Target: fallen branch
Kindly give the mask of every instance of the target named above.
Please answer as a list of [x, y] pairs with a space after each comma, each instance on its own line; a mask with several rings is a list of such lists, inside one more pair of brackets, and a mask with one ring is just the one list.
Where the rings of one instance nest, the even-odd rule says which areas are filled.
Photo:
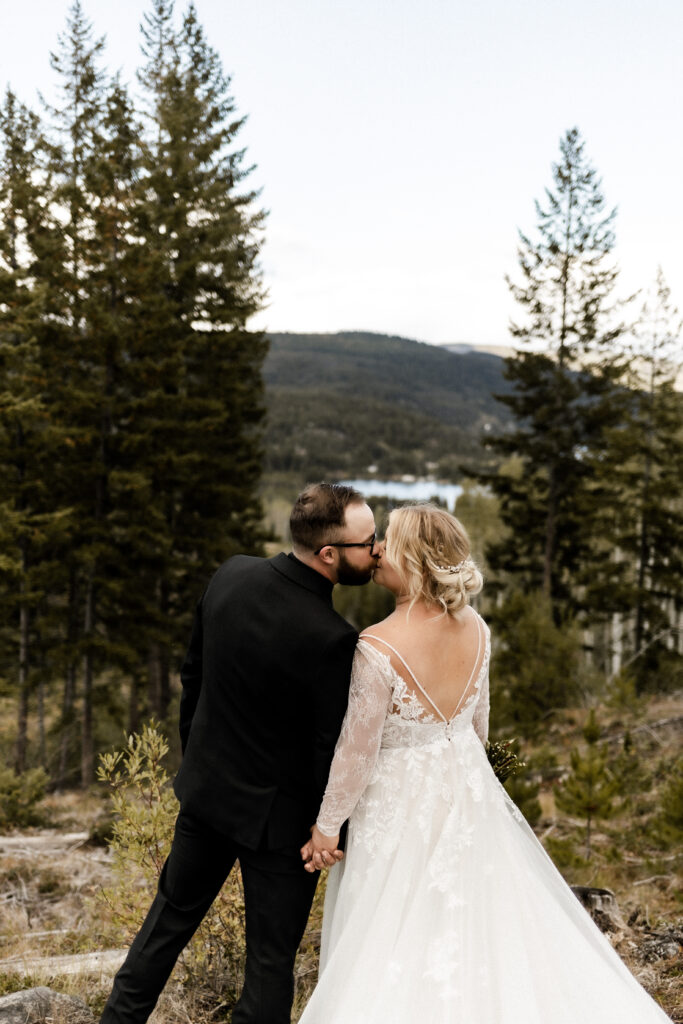
[[0, 972], [17, 973], [44, 976], [73, 975], [92, 973], [103, 975], [112, 975], [118, 970], [127, 954], [127, 949], [120, 949], [81, 954], [33, 958], [25, 956], [16, 956], [0, 961]]

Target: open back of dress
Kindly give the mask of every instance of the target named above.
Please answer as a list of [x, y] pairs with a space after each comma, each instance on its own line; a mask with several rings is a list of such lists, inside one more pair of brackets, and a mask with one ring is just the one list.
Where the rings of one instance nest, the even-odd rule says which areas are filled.
[[468, 701], [475, 695], [476, 685], [486, 654], [486, 628], [479, 616], [472, 612], [476, 625], [477, 644], [474, 658], [471, 662], [471, 668], [462, 679], [453, 678], [452, 683], [453, 702], [454, 706], [450, 709], [442, 710], [430, 694], [428, 686], [422, 684], [404, 656], [390, 642], [374, 633], [366, 632], [361, 635], [361, 640], [366, 642], [373, 640], [391, 651], [404, 671], [397, 667], [390, 657], [386, 655], [392, 669], [403, 685], [398, 684], [394, 694], [394, 699], [391, 713], [400, 714], [402, 705], [410, 705], [416, 712], [416, 717], [429, 722], [439, 720], [446, 724], [451, 723], [462, 709], [468, 706]]

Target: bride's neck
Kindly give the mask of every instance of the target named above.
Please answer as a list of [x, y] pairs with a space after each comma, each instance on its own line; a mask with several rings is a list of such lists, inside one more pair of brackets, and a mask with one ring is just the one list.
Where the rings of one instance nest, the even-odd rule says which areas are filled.
[[410, 595], [400, 594], [396, 596], [395, 612], [405, 616], [409, 610], [411, 618], [424, 619], [432, 618], [440, 611], [435, 606], [419, 599], [411, 606], [411, 600]]

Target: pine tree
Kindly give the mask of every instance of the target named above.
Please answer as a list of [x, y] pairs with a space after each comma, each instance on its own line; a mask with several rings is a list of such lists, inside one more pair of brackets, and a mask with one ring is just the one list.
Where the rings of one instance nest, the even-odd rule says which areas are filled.
[[[79, 0], [74, 0], [69, 12], [66, 31], [59, 38], [57, 50], [50, 57], [61, 84], [62, 104], [49, 109], [57, 136], [51, 167], [54, 204], [63, 209], [64, 256], [59, 266], [59, 290], [64, 306], [65, 329], [50, 347], [52, 392], [51, 403], [71, 439], [54, 482], [57, 492], [73, 510], [78, 529], [69, 548], [68, 569], [72, 582], [68, 592], [75, 605], [68, 613], [76, 625], [72, 639], [72, 657], [81, 660], [81, 780], [85, 786], [94, 780], [93, 687], [100, 651], [97, 602], [104, 548], [107, 493], [107, 412], [101, 401], [107, 386], [106, 342], [99, 336], [89, 318], [90, 290], [94, 245], [93, 228], [100, 200], [91, 189], [91, 173], [99, 153], [104, 95], [104, 74], [100, 66], [104, 40], [96, 39]], [[68, 676], [75, 680], [75, 665], [69, 668]]]
[[39, 337], [49, 304], [46, 284], [41, 279], [36, 248], [45, 214], [46, 190], [41, 166], [44, 143], [39, 118], [19, 102], [9, 89], [0, 113], [0, 462], [3, 468], [0, 486], [0, 529], [6, 554], [2, 563], [4, 622], [8, 624], [3, 639], [9, 662], [5, 668], [17, 686], [17, 731], [14, 764], [17, 773], [26, 769], [29, 698], [35, 684], [38, 696], [39, 760], [45, 764], [44, 692], [45, 680], [40, 671], [39, 626], [37, 621], [53, 564], [49, 551], [64, 530], [68, 516], [55, 505], [45, 480], [59, 440], [59, 429], [53, 422], [45, 400], [46, 380]]
[[533, 239], [520, 232], [519, 259], [521, 283], [507, 282], [526, 316], [523, 322], [511, 324], [513, 341], [533, 347], [531, 351], [519, 351], [506, 362], [506, 378], [514, 385], [510, 394], [498, 397], [513, 413], [517, 425], [510, 433], [488, 441], [503, 456], [521, 456], [523, 469], [519, 478], [498, 473], [486, 479], [500, 499], [502, 518], [510, 530], [509, 536], [489, 551], [493, 567], [514, 572], [525, 590], [540, 587], [558, 619], [580, 606], [573, 584], [576, 572], [591, 550], [590, 522], [586, 520], [589, 470], [584, 453], [602, 447], [605, 428], [619, 416], [614, 396], [615, 383], [623, 367], [611, 356], [612, 346], [625, 328], [616, 319], [612, 293], [618, 274], [612, 259], [614, 211], [607, 212], [599, 178], [587, 161], [578, 131], [572, 128], [560, 142], [561, 160], [553, 166], [554, 189], [547, 189], [545, 205], [536, 202], [537, 230]]
[[[680, 654], [683, 650], [677, 640], [683, 606], [683, 402], [675, 383], [682, 364], [683, 323], [677, 309], [671, 305], [670, 290], [659, 267], [653, 297], [644, 304], [639, 325], [637, 358], [632, 363], [631, 389], [635, 394], [633, 424], [637, 445], [634, 462], [638, 477], [632, 506], [637, 518], [635, 537], [620, 539], [620, 546], [633, 553], [636, 568], [633, 652], [637, 659], [658, 643], [660, 651], [668, 646]], [[652, 651], [649, 669], [657, 671], [656, 651]]]
[[137, 454], [151, 483], [156, 518], [166, 528], [165, 561], [159, 567], [156, 585], [160, 634], [150, 653], [156, 714], [164, 718], [170, 697], [169, 676], [172, 651], [185, 641], [191, 608], [209, 572], [220, 560], [240, 550], [259, 551], [261, 542], [261, 509], [255, 493], [261, 462], [260, 429], [264, 409], [260, 372], [267, 345], [262, 334], [247, 331], [247, 320], [261, 305], [262, 295], [257, 262], [262, 214], [254, 210], [256, 192], [240, 188], [250, 169], [243, 169], [244, 152], [233, 147], [244, 119], [238, 118], [219, 59], [207, 43], [191, 4], [177, 33], [173, 29], [171, 2], [156, 0], [143, 28], [146, 63], [141, 74], [153, 126], [145, 153], [144, 204], [140, 215], [146, 255], [154, 271], [145, 301], [149, 327], [137, 356], [141, 367], [148, 367], [148, 387], [135, 412], [148, 437]]
[[[75, 0], [52, 62], [61, 83], [60, 101], [49, 108], [46, 129], [9, 94], [3, 111], [0, 180], [0, 457], [4, 473], [0, 485], [0, 529], [7, 553], [0, 565], [6, 584], [0, 596], [6, 615], [0, 655], [19, 692], [17, 766], [25, 764], [30, 685], [36, 684], [41, 749], [45, 749], [43, 705], [44, 687], [62, 681], [57, 780], [68, 781], [78, 756], [82, 784], [92, 781], [97, 730], [93, 707], [119, 703], [122, 680], [129, 684], [129, 722], [134, 728], [143, 710], [164, 716], [169, 703], [171, 673], [200, 589], [219, 561], [238, 551], [259, 552], [263, 538], [257, 487], [260, 472], [264, 335], [248, 331], [247, 322], [263, 301], [258, 256], [263, 216], [256, 208], [257, 194], [243, 185], [249, 170], [235, 141], [241, 127], [226, 77], [190, 5], [177, 31], [169, 0], [154, 0], [144, 28], [147, 63], [140, 77], [148, 101], [144, 125], [120, 80], [107, 81], [100, 66], [103, 48]], [[80, 717], [80, 743], [73, 731]]]
[[559, 808], [568, 813], [585, 819], [586, 858], [590, 860], [591, 852], [592, 827], [595, 821], [609, 817], [614, 809], [614, 799], [619, 789], [619, 781], [615, 777], [609, 767], [607, 746], [599, 744], [601, 731], [592, 708], [582, 733], [587, 746], [583, 753], [577, 747], [571, 751], [571, 773], [556, 793], [556, 801]]
[[525, 739], [535, 736], [550, 720], [555, 712], [571, 703], [578, 695], [581, 678], [581, 643], [576, 629], [569, 623], [555, 624], [549, 604], [540, 593], [525, 595], [518, 591], [512, 591], [500, 606], [491, 610], [490, 617], [498, 638], [493, 675], [496, 687], [492, 710], [494, 727], [517, 733]]
[[622, 409], [619, 426], [608, 431], [606, 448], [597, 458], [591, 453], [597, 523], [611, 557], [612, 569], [586, 580], [592, 605], [618, 613], [617, 661], [631, 667], [642, 690], [649, 677], [670, 676], [683, 650], [678, 637], [683, 600], [683, 401], [675, 383], [681, 364], [681, 320], [670, 300], [670, 293], [660, 268], [653, 294], [645, 301], [630, 349], [630, 359], [620, 397]]
[[15, 606], [9, 609], [13, 633], [18, 628], [19, 636], [17, 666], [18, 708], [15, 771], [25, 770], [29, 697], [29, 648], [30, 608], [27, 596], [29, 563], [27, 516], [29, 502], [27, 435], [41, 414], [39, 387], [31, 380], [37, 376], [36, 348], [30, 325], [31, 295], [25, 283], [25, 271], [20, 266], [20, 250], [23, 232], [22, 216], [26, 207], [26, 192], [36, 174], [35, 156], [38, 121], [8, 89], [1, 115], [2, 139], [2, 163], [0, 183], [0, 203], [3, 229], [0, 238], [2, 265], [0, 276], [0, 354], [2, 374], [2, 394], [0, 398], [4, 474], [3, 479], [2, 530], [5, 552], [3, 571], [10, 597], [16, 584], [19, 594], [18, 624], [14, 617]]

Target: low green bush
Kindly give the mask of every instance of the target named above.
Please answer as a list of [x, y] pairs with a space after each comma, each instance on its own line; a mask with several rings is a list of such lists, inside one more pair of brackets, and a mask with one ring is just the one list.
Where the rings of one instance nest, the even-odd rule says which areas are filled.
[[47, 775], [42, 768], [31, 769], [18, 775], [10, 768], [0, 768], [0, 828], [5, 830], [16, 827], [26, 827], [40, 822], [37, 806], [44, 795], [48, 779]]
[[[113, 855], [113, 884], [101, 892], [100, 898], [110, 909], [117, 933], [115, 941], [130, 942], [141, 925], [154, 897], [158, 879], [170, 848], [178, 806], [164, 764], [169, 745], [153, 721], [138, 734], [130, 735], [123, 750], [101, 756], [98, 778], [110, 788], [113, 816], [109, 845]], [[185, 984], [228, 1007], [233, 1004], [241, 988], [245, 954], [244, 905], [239, 871], [233, 870], [181, 959]]]

